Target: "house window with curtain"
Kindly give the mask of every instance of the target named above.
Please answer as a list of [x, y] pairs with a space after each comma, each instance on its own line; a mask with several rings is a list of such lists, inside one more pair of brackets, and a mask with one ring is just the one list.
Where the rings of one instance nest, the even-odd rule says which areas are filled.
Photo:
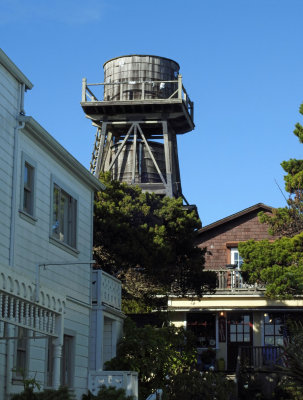
[[77, 200], [60, 186], [56, 183], [54, 183], [53, 186], [52, 219], [51, 236], [55, 239], [74, 248], [78, 247], [77, 246]]
[[239, 251], [237, 247], [231, 247], [230, 250], [230, 259], [231, 263], [234, 267], [234, 268], [231, 272], [231, 286], [237, 288], [241, 288], [243, 285], [243, 280], [241, 276], [240, 269], [241, 271], [241, 265], [243, 264], [243, 260], [239, 253]]
[[22, 151], [22, 158], [21, 181], [21, 196], [19, 212], [20, 212], [21, 216], [25, 217], [28, 221], [33, 223], [36, 220], [35, 215], [35, 207], [36, 185], [36, 162], [24, 153]]

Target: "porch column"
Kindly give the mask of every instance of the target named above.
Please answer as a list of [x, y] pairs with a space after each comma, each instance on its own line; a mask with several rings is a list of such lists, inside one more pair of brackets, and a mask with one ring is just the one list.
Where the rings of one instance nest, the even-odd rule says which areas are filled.
[[104, 316], [102, 308], [98, 308], [97, 313], [96, 329], [95, 348], [96, 353], [95, 368], [97, 370], [102, 370], [103, 368], [103, 351], [104, 331]]

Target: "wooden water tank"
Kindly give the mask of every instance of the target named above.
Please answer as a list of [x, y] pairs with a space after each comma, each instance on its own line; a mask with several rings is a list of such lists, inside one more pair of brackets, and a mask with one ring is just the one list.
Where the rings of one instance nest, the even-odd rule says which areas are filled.
[[[180, 69], [179, 64], [172, 60], [167, 58], [149, 55], [131, 55], [114, 58], [103, 64], [104, 72], [104, 82], [110, 84], [104, 86], [104, 101], [119, 100], [130, 100], [141, 99], [142, 95], [142, 81], [146, 82], [144, 85], [145, 99], [161, 98], [166, 99], [177, 89], [177, 83], [165, 83], [161, 81], [167, 81], [176, 80]], [[129, 82], [126, 84], [122, 85], [122, 95], [120, 95], [121, 87], [118, 83]]]
[[[135, 177], [135, 183], [161, 183], [161, 179], [158, 173], [147, 149], [143, 142], [137, 143], [136, 154]], [[132, 182], [133, 148], [133, 143], [127, 143], [123, 148], [114, 165], [112, 171], [112, 178], [129, 184]], [[165, 164], [164, 145], [161, 143], [149, 141], [149, 146], [163, 176], [166, 177]], [[122, 143], [118, 143], [111, 147], [112, 157], [116, 154]]]

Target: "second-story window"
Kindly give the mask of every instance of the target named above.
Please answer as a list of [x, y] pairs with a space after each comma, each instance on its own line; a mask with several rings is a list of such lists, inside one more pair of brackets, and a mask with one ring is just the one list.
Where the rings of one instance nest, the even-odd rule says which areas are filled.
[[231, 264], [236, 265], [236, 268], [239, 269], [240, 269], [241, 265], [243, 264], [243, 260], [239, 253], [239, 251], [237, 247], [234, 247], [230, 249], [231, 255]]
[[29, 214], [32, 215], [33, 211], [33, 203], [34, 189], [33, 185], [34, 179], [34, 169], [31, 165], [26, 162], [25, 161], [24, 170], [24, 184], [23, 205], [23, 210]]
[[76, 230], [77, 204], [77, 200], [55, 183], [53, 186], [53, 198], [52, 221], [52, 237], [76, 249]]
[[21, 186], [21, 198], [20, 211], [30, 217], [34, 218], [35, 212], [35, 193], [36, 167], [36, 163], [29, 157], [22, 152], [22, 157]]
[[240, 271], [242, 263], [243, 265], [243, 260], [239, 253], [239, 251], [237, 247], [232, 247], [231, 249], [230, 247], [230, 252], [231, 264], [236, 266], [234, 270], [231, 271], [231, 283], [232, 287], [237, 288], [241, 288], [243, 285], [243, 280]]

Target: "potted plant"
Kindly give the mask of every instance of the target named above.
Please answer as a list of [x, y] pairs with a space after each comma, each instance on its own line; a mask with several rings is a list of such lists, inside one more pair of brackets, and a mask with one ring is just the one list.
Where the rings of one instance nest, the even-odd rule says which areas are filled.
[[212, 366], [213, 368], [215, 364], [216, 353], [214, 349], [209, 347], [208, 349], [202, 352], [201, 356], [201, 360], [203, 364], [203, 366], [205, 370], [209, 370]]

